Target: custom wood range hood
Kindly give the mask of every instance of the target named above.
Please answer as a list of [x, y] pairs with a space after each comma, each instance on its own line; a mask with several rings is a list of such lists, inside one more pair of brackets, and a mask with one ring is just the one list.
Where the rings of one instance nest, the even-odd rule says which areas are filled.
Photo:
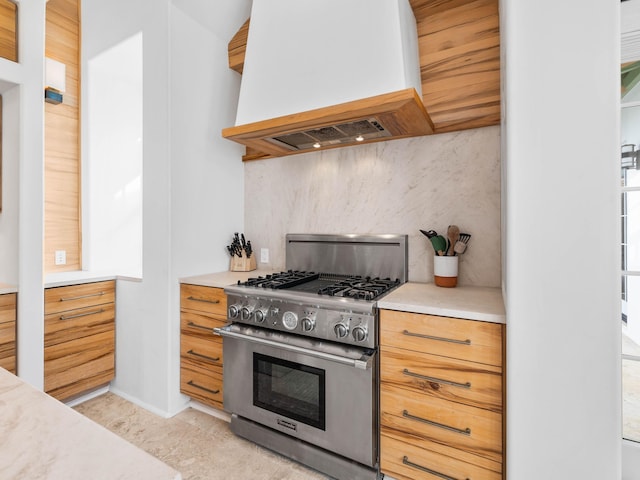
[[[247, 149], [244, 161], [313, 151], [319, 146], [329, 148], [494, 125], [500, 123], [500, 77], [498, 0], [369, 0], [346, 2], [337, 0], [336, 10], [329, 7], [324, 0], [315, 12], [313, 4], [296, 0], [254, 0], [251, 19], [246, 21], [229, 43], [229, 66], [243, 75], [236, 126], [224, 129], [223, 137], [245, 145]], [[419, 65], [415, 71], [411, 65], [412, 49], [416, 47]], [[364, 14], [352, 16], [345, 8], [348, 4]], [[323, 24], [322, 11], [331, 11], [331, 18]], [[385, 81], [383, 73], [390, 73], [394, 78]], [[312, 39], [303, 42], [306, 34]], [[348, 32], [341, 37], [340, 29]]]

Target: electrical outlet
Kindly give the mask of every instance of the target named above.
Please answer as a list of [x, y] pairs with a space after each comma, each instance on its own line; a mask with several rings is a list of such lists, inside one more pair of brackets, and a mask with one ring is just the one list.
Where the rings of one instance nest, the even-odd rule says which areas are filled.
[[64, 250], [56, 250], [55, 253], [55, 265], [65, 265], [66, 263], [66, 251]]
[[261, 248], [260, 255], [260, 263], [269, 263], [269, 249], [267, 248]]

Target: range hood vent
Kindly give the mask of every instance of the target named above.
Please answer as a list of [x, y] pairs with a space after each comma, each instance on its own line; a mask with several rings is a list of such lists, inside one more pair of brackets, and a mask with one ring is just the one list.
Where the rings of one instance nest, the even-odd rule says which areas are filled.
[[265, 139], [275, 144], [293, 150], [307, 150], [313, 148], [319, 148], [329, 146], [338, 146], [342, 144], [350, 144], [383, 137], [390, 137], [391, 133], [383, 127], [380, 121], [375, 118], [370, 118], [352, 122], [317, 128], [310, 130], [286, 134], [279, 136]]
[[434, 133], [433, 125], [422, 102], [420, 66], [416, 20], [409, 0], [324, 0], [320, 2], [302, 2], [298, 0], [252, 0], [251, 22], [247, 24], [247, 41], [235, 126], [223, 130], [223, 137], [242, 143], [265, 157], [295, 154], [320, 147], [326, 148]]
[[[317, 150], [316, 141], [323, 148], [331, 148], [392, 139], [433, 134], [433, 125], [420, 98], [414, 88], [399, 91], [300, 113], [223, 129], [222, 133], [223, 137], [245, 145], [248, 151], [243, 160], [249, 160], [281, 156]], [[357, 140], [357, 136], [363, 136], [362, 140]]]

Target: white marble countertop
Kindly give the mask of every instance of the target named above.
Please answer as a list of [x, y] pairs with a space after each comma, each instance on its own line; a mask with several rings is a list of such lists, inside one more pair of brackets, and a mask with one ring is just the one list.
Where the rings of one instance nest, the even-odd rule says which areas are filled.
[[15, 479], [80, 480], [181, 480], [181, 474], [149, 454], [37, 389], [0, 367], [0, 473], [0, 477]]
[[430, 283], [417, 283], [409, 282], [388, 294], [378, 301], [378, 308], [475, 320], [499, 323], [507, 323], [501, 289], [488, 287], [459, 286], [454, 288], [442, 288]]
[[69, 272], [53, 273], [45, 276], [45, 282], [44, 287], [47, 288], [80, 284], [119, 279], [124, 279], [141, 280], [134, 276], [123, 275], [112, 272], [77, 271], [71, 271]]
[[17, 292], [17, 288], [16, 286], [0, 282], [0, 295], [2, 294], [15, 293]]
[[261, 270], [260, 269], [247, 272], [236, 272], [226, 271], [208, 274], [199, 275], [180, 278], [178, 282], [203, 286], [223, 288], [230, 285], [235, 284], [239, 281], [243, 282], [252, 277], [262, 276], [273, 273], [273, 270]]

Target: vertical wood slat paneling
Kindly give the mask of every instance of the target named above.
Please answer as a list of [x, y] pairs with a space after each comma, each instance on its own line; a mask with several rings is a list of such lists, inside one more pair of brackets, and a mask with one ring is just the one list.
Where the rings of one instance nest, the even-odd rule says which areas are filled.
[[500, 124], [500, 42], [498, 0], [410, 0], [416, 16], [418, 28], [423, 100], [434, 122], [436, 133]]
[[[79, 112], [80, 80], [79, 54], [80, 50], [80, 29], [79, 0], [51, 0], [47, 3], [46, 22], [46, 56], [65, 64], [66, 68], [66, 87], [63, 103], [56, 105], [45, 103], [45, 222], [44, 269], [46, 273], [77, 270], [81, 269], [80, 176], [80, 116]], [[65, 250], [67, 263], [63, 265], [55, 265], [55, 250]]]
[[17, 27], [17, 20], [18, 8], [11, 0], [0, 0], [0, 57], [16, 62], [18, 61]]

